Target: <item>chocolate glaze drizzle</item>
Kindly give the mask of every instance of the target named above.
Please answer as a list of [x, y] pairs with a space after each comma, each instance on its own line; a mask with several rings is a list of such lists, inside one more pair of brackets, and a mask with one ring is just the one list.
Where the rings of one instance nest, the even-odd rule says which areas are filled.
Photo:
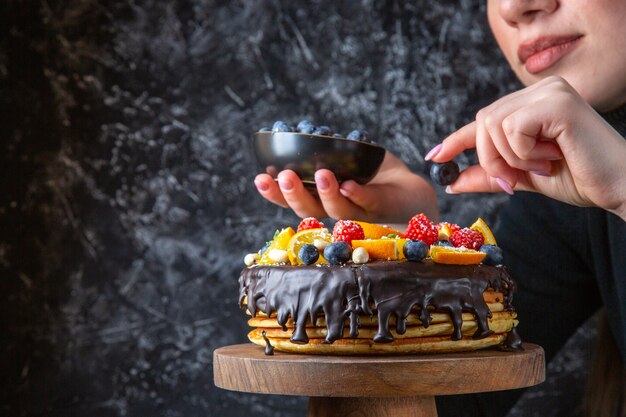
[[265, 351], [264, 349], [264, 354], [270, 356], [274, 354], [274, 349], [266, 335], [266, 331], [264, 329], [262, 332], [262, 336], [266, 344]]
[[[424, 328], [429, 326], [432, 312], [449, 313], [453, 326], [452, 340], [461, 339], [462, 312], [469, 312], [475, 315], [479, 327], [473, 337], [478, 339], [486, 337], [493, 333], [488, 327], [488, 320], [492, 315], [483, 298], [483, 292], [489, 288], [503, 293], [505, 309], [512, 310], [512, 299], [515, 286], [505, 267], [482, 265], [442, 265], [429, 262], [390, 262], [380, 261], [362, 265], [326, 266], [255, 266], [244, 269], [239, 279], [240, 288], [239, 303], [243, 307], [244, 296], [248, 295], [247, 308], [254, 318], [259, 310], [269, 315], [276, 312], [277, 322], [287, 331], [286, 321], [291, 317], [296, 326], [290, 341], [294, 343], [305, 344], [309, 342], [305, 330], [307, 322], [314, 324], [320, 314], [324, 314], [328, 331], [325, 343], [331, 343], [342, 337], [345, 324], [349, 319], [350, 337], [358, 336], [359, 314], [378, 315], [379, 328], [373, 340], [380, 343], [392, 342], [394, 338], [389, 329], [389, 319], [393, 314], [396, 318], [396, 330], [400, 335], [406, 332], [406, 317], [416, 306]], [[517, 343], [514, 339], [509, 337], [506, 342]]]

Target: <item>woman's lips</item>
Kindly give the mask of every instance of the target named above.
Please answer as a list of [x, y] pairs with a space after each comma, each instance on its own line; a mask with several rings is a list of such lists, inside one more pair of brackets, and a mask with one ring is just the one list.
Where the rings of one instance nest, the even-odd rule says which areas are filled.
[[580, 43], [578, 42], [582, 37], [580, 34], [575, 36], [541, 37], [528, 42], [523, 42], [518, 49], [518, 56], [528, 72], [533, 74], [546, 70], [557, 62], [564, 56], [573, 50]]

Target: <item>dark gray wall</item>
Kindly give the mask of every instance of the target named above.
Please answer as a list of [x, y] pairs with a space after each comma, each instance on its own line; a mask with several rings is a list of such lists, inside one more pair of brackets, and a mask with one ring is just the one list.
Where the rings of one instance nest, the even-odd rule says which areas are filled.
[[[424, 153], [471, 117], [482, 106], [517, 86], [488, 31], [483, 2], [473, 1], [269, 1], [74, 1], [58, 2], [3, 2], [0, 6], [0, 122], [3, 151], [0, 155], [0, 300], [2, 323], [0, 334], [0, 413], [9, 416], [238, 416], [248, 414], [270, 416], [304, 416], [304, 399], [241, 394], [215, 389], [212, 380], [212, 352], [216, 347], [246, 341], [245, 315], [237, 307], [237, 279], [244, 254], [261, 246], [279, 226], [298, 222], [295, 216], [260, 199], [251, 181], [257, 170], [249, 145], [251, 132], [278, 119], [294, 122], [306, 116], [343, 132], [362, 126], [415, 170], [422, 171]], [[441, 209], [445, 219], [466, 223], [480, 215], [492, 218], [503, 196], [441, 196]], [[459, 159], [464, 166], [475, 156], [470, 153]]]

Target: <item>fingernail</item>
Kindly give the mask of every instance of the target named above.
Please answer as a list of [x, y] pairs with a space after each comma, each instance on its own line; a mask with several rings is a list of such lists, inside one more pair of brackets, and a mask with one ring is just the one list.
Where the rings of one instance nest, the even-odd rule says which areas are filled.
[[441, 151], [443, 144], [439, 144], [432, 149], [426, 154], [425, 159], [427, 161], [431, 160], [434, 157]]
[[340, 186], [339, 191], [344, 197], [350, 197], [352, 194], [353, 193], [349, 190], [341, 187]]
[[265, 182], [255, 180], [254, 183], [256, 187], [259, 191], [267, 191], [269, 187], [268, 186]]
[[284, 190], [290, 190], [293, 188], [293, 184], [292, 182], [288, 180], [281, 179], [277, 182], [279, 183], [279, 187]]
[[448, 185], [447, 187], [446, 185], [445, 192], [448, 194], [457, 194], [457, 192], [453, 191], [450, 185]]
[[317, 188], [321, 190], [325, 190], [328, 189], [329, 185], [328, 180], [321, 176], [315, 176], [315, 181]]
[[496, 183], [508, 194], [513, 196], [514, 192], [512, 188], [507, 182], [500, 178], [495, 178]]
[[531, 173], [539, 176], [550, 177], [551, 175], [551, 173], [546, 171], [538, 170], [532, 170]]

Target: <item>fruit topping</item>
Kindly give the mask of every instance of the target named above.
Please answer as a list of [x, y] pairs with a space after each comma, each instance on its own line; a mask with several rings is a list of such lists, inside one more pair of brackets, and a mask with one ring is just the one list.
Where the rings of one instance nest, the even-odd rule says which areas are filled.
[[478, 264], [485, 258], [486, 254], [478, 251], [461, 247], [459, 248], [453, 248], [441, 246], [432, 246], [430, 249], [430, 255], [433, 262], [444, 264], [452, 264], [463, 265]]
[[280, 121], [276, 121], [273, 126], [272, 128], [272, 132], [288, 132], [292, 129], [284, 122]]
[[503, 262], [504, 258], [502, 249], [500, 247], [490, 244], [484, 244], [479, 251], [485, 253], [486, 257], [483, 259], [483, 263], [489, 265], [494, 265], [492, 266], [501, 265]]
[[455, 232], [461, 229], [461, 227], [456, 224], [445, 222], [441, 222], [436, 225], [436, 226], [439, 236], [438, 235], [439, 240], [449, 240], [449, 237]]
[[271, 240], [270, 242], [266, 242], [266, 244], [258, 251], [259, 256], [261, 256], [266, 252], [269, 247], [271, 243]]
[[424, 242], [420, 240], [406, 240], [403, 246], [403, 253], [407, 260], [415, 262], [418, 262], [424, 259], [428, 254], [429, 250], [428, 245]]
[[[332, 238], [328, 230], [324, 228], [317, 228], [315, 229], [308, 229], [302, 230], [294, 234], [289, 241], [287, 249], [290, 262], [294, 265], [302, 264], [305, 262], [299, 257], [300, 249], [304, 246], [309, 244], [315, 247], [320, 253], [328, 243], [330, 243]], [[322, 257], [315, 261], [319, 264], [325, 264], [326, 260]]]
[[482, 218], [478, 218], [470, 228], [479, 231], [483, 236], [484, 240], [484, 244], [497, 245], [496, 240], [492, 232], [486, 223], [484, 222]]
[[438, 233], [437, 229], [431, 220], [424, 214], [421, 213], [416, 215], [411, 219], [405, 232], [405, 237], [412, 240], [420, 240], [429, 245], [431, 245], [438, 240]]
[[353, 240], [361, 240], [365, 237], [363, 228], [357, 223], [353, 221], [349, 220], [338, 220], [333, 228], [332, 239], [333, 242], [346, 242], [349, 246]]
[[315, 130], [315, 126], [314, 125], [311, 121], [307, 120], [303, 120], [298, 123], [298, 124], [295, 131], [307, 134], [311, 134]]
[[450, 237], [450, 242], [456, 247], [464, 247], [468, 249], [478, 250], [484, 243], [484, 239], [482, 234], [476, 230], [468, 228], [464, 228], [460, 230], [453, 233]]
[[[288, 258], [286, 249], [288, 248], [289, 242], [292, 237], [295, 233], [291, 226], [283, 229], [275, 235], [274, 239], [270, 243], [270, 244], [261, 257], [258, 263], [264, 265], [287, 262], [285, 261], [281, 262], [274, 260], [278, 258], [279, 254], [276, 253], [272, 256], [270, 256], [274, 250], [284, 251], [285, 259], [288, 260]], [[282, 254], [281, 257], [282, 260]]]
[[369, 259], [369, 254], [367, 250], [363, 247], [358, 247], [353, 250], [352, 255], [352, 261], [356, 264], [364, 264], [368, 262], [370, 258]]
[[330, 265], [336, 265], [346, 263], [351, 257], [351, 249], [349, 244], [342, 241], [337, 242], [333, 242], [325, 247], [323, 255]]
[[303, 230], [311, 229], [324, 228], [324, 224], [320, 222], [320, 221], [313, 217], [307, 217], [309, 218], [304, 218], [299, 224], [297, 228], [298, 233], [299, 232]]
[[298, 257], [301, 262], [306, 265], [311, 265], [315, 263], [319, 258], [319, 250], [312, 244], [305, 244], [301, 246], [298, 252]]
[[400, 260], [405, 258], [403, 251], [403, 246], [407, 239], [392, 239], [387, 238], [383, 239], [378, 239], [352, 240], [352, 248], [362, 248], [366, 249], [371, 259], [392, 260]]
[[364, 239], [378, 239], [386, 236], [395, 235], [395, 237], [404, 237], [403, 233], [385, 225], [379, 225], [379, 224], [356, 221], [362, 228], [364, 232]]

